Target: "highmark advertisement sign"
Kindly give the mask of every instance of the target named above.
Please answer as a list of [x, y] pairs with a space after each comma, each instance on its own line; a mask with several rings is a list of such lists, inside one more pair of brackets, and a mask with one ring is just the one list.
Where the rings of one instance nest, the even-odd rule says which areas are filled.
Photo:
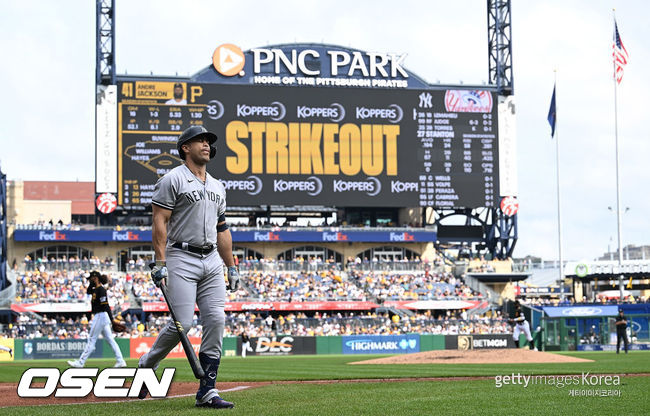
[[387, 353], [395, 354], [402, 353], [414, 353], [420, 351], [420, 337], [416, 334], [409, 334], [405, 335], [368, 335], [346, 336], [342, 336], [342, 352], [345, 354], [364, 354]]

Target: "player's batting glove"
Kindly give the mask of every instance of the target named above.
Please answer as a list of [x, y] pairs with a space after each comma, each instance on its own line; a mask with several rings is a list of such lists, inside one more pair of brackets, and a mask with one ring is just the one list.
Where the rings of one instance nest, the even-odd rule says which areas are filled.
[[157, 261], [154, 263], [150, 263], [149, 266], [151, 270], [151, 276], [154, 283], [157, 287], [161, 287], [162, 281], [168, 277], [168, 272], [165, 261]]
[[228, 268], [228, 283], [229, 281], [228, 289], [233, 292], [238, 290], [239, 289], [241, 285], [239, 272], [236, 266], [231, 266], [229, 267]]

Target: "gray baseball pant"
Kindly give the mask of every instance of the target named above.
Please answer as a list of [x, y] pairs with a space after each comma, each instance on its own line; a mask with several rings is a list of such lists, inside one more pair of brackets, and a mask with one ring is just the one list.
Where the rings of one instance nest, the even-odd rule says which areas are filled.
[[[225, 323], [225, 302], [226, 292], [223, 268], [223, 263], [216, 249], [204, 256], [179, 249], [167, 247], [166, 254], [166, 263], [168, 270], [167, 286], [168, 297], [176, 317], [186, 331], [192, 326], [195, 302], [198, 305], [202, 327], [202, 337], [200, 351], [212, 359], [220, 359], [222, 350], [222, 342]], [[171, 319], [161, 331], [152, 346], [151, 350], [140, 358], [139, 367], [155, 368], [179, 342], [179, 336], [175, 326]]]

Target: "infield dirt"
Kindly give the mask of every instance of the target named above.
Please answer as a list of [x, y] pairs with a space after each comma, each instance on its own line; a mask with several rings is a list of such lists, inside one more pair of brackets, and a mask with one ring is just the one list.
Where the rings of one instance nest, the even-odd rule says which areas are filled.
[[483, 350], [441, 350], [399, 355], [389, 357], [353, 362], [348, 364], [460, 364], [490, 364], [545, 363], [591, 362], [591, 360], [562, 355], [524, 349], [485, 349]]

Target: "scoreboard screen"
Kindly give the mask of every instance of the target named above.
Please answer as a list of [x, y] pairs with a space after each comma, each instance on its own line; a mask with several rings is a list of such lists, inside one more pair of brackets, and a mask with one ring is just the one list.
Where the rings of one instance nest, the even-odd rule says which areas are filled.
[[497, 111], [496, 94], [489, 91], [464, 89], [412, 90], [262, 86], [138, 80], [119, 82], [117, 87], [118, 157], [118, 203], [126, 208], [140, 208], [151, 203], [155, 183], [160, 176], [182, 163], [175, 145], [180, 132], [193, 125], [203, 125], [218, 136], [216, 157], [207, 165], [209, 174], [225, 183], [228, 205], [298, 205], [467, 208], [496, 206], [499, 193]]

